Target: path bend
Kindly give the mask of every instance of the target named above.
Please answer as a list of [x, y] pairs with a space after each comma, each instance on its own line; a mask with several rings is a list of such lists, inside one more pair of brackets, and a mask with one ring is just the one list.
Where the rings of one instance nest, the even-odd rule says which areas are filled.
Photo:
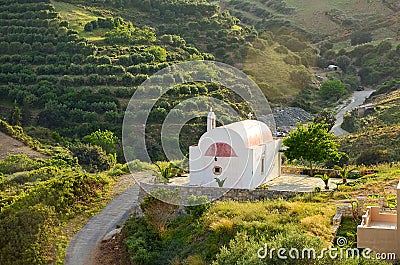
[[121, 225], [127, 220], [137, 204], [137, 202], [139, 191], [139, 187], [137, 184], [127, 189], [114, 199], [103, 209], [101, 213], [91, 218], [88, 222], [72, 239], [69, 243], [66, 251], [66, 255], [64, 265], [87, 265], [92, 264], [92, 257], [97, 245], [101, 242], [102, 238], [109, 232], [116, 228], [117, 225]]

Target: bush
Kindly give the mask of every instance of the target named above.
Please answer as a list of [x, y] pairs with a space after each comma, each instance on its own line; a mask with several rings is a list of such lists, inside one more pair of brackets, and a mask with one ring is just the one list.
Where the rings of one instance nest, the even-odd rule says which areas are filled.
[[6, 174], [11, 174], [16, 172], [27, 171], [40, 168], [40, 167], [44, 164], [40, 162], [35, 160], [30, 159], [26, 154], [13, 155], [11, 154], [4, 158], [6, 159], [0, 160], [0, 172]]
[[70, 148], [72, 152], [78, 159], [80, 165], [85, 166], [89, 166], [91, 169], [96, 170], [96, 169], [101, 170], [108, 170], [112, 166], [112, 162], [105, 152], [106, 151], [103, 151], [101, 147], [84, 144], [78, 144], [71, 147]]
[[122, 231], [123, 235], [126, 237], [124, 241], [126, 245], [131, 256], [131, 260], [136, 264], [155, 264], [158, 256], [158, 252], [161, 246], [160, 238], [155, 230], [148, 226], [144, 218], [135, 217], [128, 220], [125, 224]]
[[[15, 201], [7, 206], [0, 214], [0, 250], [1, 264], [50, 264], [54, 263], [54, 258], [55, 238], [57, 234], [59, 225], [72, 217], [84, 208], [89, 208], [98, 197], [103, 193], [108, 182], [107, 178], [76, 172], [70, 170], [60, 171], [54, 169], [47, 172], [42, 172], [53, 176], [52, 179], [38, 183], [32, 188], [24, 193], [19, 194]], [[31, 173], [41, 175], [39, 171]]]
[[211, 206], [211, 204], [207, 197], [208, 196], [199, 196], [197, 197], [193, 195], [189, 196], [189, 197], [187, 202], [188, 206], [185, 206], [185, 210], [193, 219], [201, 217]]
[[58, 174], [61, 170], [59, 168], [53, 167], [41, 167], [41, 168], [27, 172], [22, 173], [18, 174], [14, 174], [16, 175], [8, 181], [11, 183], [24, 184], [24, 183], [29, 182], [34, 182], [38, 180], [44, 180], [42, 181], [48, 180], [58, 175]]
[[[174, 191], [170, 191], [166, 189], [159, 188], [159, 189], [152, 192], [151, 195], [144, 197], [143, 201], [140, 205], [140, 207], [143, 212], [145, 216], [146, 222], [158, 232], [161, 237], [166, 230], [167, 227], [171, 224], [177, 213], [179, 207], [177, 203], [179, 203], [181, 197], [178, 190]], [[171, 203], [176, 203], [177, 204], [170, 204]]]
[[55, 243], [55, 237], [56, 233], [55, 228], [59, 223], [53, 208], [42, 204], [38, 204], [20, 210], [8, 209], [1, 213], [0, 218], [0, 248], [1, 264], [6, 265], [27, 264], [48, 264], [52, 262], [51, 251]]
[[217, 254], [216, 259], [211, 265], [229, 265], [233, 264], [254, 265], [260, 265], [265, 264], [257, 255], [258, 250], [263, 247], [263, 243], [267, 241], [262, 237], [257, 239], [253, 237], [248, 235], [244, 232], [239, 233], [230, 241], [228, 246], [223, 246], [221, 249], [219, 254]]
[[322, 85], [320, 89], [320, 94], [322, 98], [327, 100], [332, 98], [335, 100], [337, 100], [344, 95], [345, 95], [346, 91], [345, 86], [340, 80], [328, 80], [330, 81], [325, 81]]
[[356, 162], [357, 165], [367, 165], [367, 166], [371, 165], [375, 165], [383, 163], [387, 163], [390, 162], [390, 157], [388, 154], [387, 150], [377, 150], [370, 149], [363, 151], [357, 159]]

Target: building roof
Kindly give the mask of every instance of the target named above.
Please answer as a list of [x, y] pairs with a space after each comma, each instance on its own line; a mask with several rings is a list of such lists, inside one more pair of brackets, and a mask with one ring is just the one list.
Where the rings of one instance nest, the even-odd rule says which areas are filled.
[[226, 129], [231, 130], [237, 133], [242, 139], [246, 147], [258, 146], [273, 141], [272, 133], [268, 126], [264, 123], [256, 120], [246, 120], [237, 122], [224, 126], [218, 127], [215, 129]]

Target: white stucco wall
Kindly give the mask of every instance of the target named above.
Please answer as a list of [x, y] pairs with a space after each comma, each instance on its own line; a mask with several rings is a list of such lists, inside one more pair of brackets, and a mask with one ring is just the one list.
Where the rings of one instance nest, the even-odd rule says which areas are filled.
[[[243, 136], [232, 130], [226, 128], [218, 127], [204, 134], [201, 138], [198, 146], [191, 146], [189, 150], [190, 176], [190, 185], [197, 186], [202, 186], [219, 187], [215, 179], [225, 180], [223, 188], [239, 188], [252, 189], [280, 175], [280, 158], [279, 151], [281, 144], [281, 140], [274, 140], [262, 145], [247, 147], [243, 140]], [[233, 149], [237, 157], [217, 157], [215, 162], [215, 157], [205, 155], [208, 148], [215, 143], [225, 143], [230, 145]], [[216, 165], [222, 168], [222, 173], [219, 175], [214, 174], [213, 170]], [[264, 172], [261, 174], [261, 158], [264, 157]]]

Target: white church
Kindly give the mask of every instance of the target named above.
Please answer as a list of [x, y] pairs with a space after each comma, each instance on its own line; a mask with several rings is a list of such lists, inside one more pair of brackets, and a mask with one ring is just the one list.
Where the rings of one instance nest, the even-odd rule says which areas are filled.
[[216, 116], [211, 109], [207, 119], [207, 132], [201, 136], [198, 145], [190, 146], [189, 154], [190, 186], [221, 187], [226, 188], [253, 189], [281, 175], [281, 156], [279, 152], [281, 145], [281, 140], [273, 138], [271, 130], [265, 123], [251, 119], [233, 123], [225, 126], [216, 127]]

